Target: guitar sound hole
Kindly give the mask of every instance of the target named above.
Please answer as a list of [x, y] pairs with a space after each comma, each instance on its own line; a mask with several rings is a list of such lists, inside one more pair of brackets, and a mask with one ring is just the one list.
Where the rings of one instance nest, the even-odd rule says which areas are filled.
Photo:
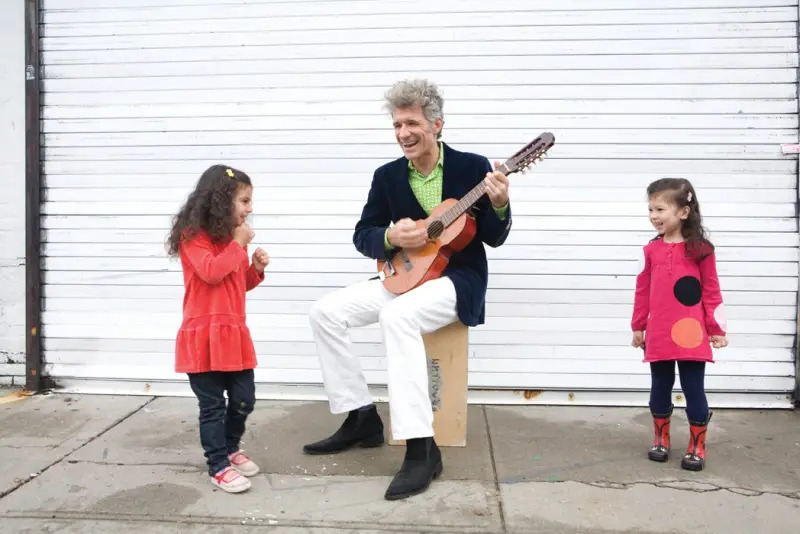
[[441, 220], [434, 220], [428, 225], [427, 230], [428, 237], [431, 239], [436, 239], [441, 236], [444, 230], [444, 225]]

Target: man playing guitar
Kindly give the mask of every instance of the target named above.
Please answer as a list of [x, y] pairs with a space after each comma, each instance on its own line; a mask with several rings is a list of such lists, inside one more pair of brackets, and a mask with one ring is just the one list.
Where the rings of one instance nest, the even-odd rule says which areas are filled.
[[352, 240], [359, 252], [377, 260], [389, 260], [400, 249], [413, 251], [427, 245], [430, 235], [413, 222], [426, 218], [444, 199], [461, 198], [483, 180], [487, 192], [474, 204], [476, 235], [462, 250], [453, 253], [442, 275], [399, 295], [388, 291], [380, 279], [374, 278], [332, 292], [315, 303], [309, 316], [332, 414], [348, 414], [343, 424], [331, 437], [303, 446], [308, 454], [335, 454], [353, 446], [374, 447], [384, 443], [384, 430], [356, 356], [351, 350], [347, 329], [379, 322], [386, 350], [389, 401], [393, 438], [406, 441], [405, 461], [385, 492], [386, 500], [400, 499], [423, 492], [444, 469], [440, 451], [433, 438], [433, 414], [429, 396], [426, 353], [421, 336], [459, 320], [470, 327], [484, 323], [488, 270], [484, 243], [495, 248], [503, 244], [512, 228], [507, 175], [492, 169], [486, 157], [456, 150], [439, 141], [443, 124], [443, 100], [436, 85], [425, 80], [398, 81], [384, 96], [393, 120], [396, 139], [405, 155], [376, 169], [368, 196]]

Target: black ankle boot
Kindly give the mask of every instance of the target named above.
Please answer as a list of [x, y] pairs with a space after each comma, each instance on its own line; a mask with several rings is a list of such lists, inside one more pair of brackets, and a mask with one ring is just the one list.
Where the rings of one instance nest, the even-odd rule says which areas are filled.
[[394, 500], [406, 498], [423, 492], [427, 489], [433, 479], [437, 478], [443, 471], [442, 459], [440, 450], [432, 437], [416, 438], [407, 440], [407, 447], [405, 457], [401, 469], [395, 476], [385, 493], [385, 500]]
[[374, 405], [365, 410], [351, 410], [342, 426], [330, 437], [314, 443], [304, 445], [303, 449], [306, 454], [328, 454], [337, 453], [348, 449], [358, 444], [362, 447], [376, 447], [384, 444], [384, 429], [382, 421]]

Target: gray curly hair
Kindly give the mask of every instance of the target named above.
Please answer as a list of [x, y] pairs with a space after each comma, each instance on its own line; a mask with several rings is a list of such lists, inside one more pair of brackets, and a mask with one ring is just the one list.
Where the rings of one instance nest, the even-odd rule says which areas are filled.
[[[414, 80], [403, 80], [396, 83], [385, 93], [386, 107], [392, 115], [397, 108], [408, 108], [416, 106], [420, 106], [427, 120], [432, 124], [438, 119], [443, 119], [443, 110], [444, 100], [438, 88], [435, 84], [424, 79], [416, 79]], [[441, 129], [437, 134], [437, 139], [441, 138]]]

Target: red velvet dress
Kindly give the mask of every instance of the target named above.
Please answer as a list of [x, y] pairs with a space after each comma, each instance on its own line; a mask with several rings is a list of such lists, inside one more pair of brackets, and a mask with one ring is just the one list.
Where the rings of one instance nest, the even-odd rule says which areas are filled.
[[211, 371], [238, 371], [255, 368], [257, 363], [253, 341], [246, 323], [245, 310], [245, 293], [264, 281], [264, 273], [259, 274], [250, 264], [247, 249], [231, 239], [221, 243], [214, 243], [204, 231], [181, 244], [179, 251], [183, 270], [185, 291], [183, 306], [183, 322], [177, 335], [175, 369], [179, 373], [195, 373]]

